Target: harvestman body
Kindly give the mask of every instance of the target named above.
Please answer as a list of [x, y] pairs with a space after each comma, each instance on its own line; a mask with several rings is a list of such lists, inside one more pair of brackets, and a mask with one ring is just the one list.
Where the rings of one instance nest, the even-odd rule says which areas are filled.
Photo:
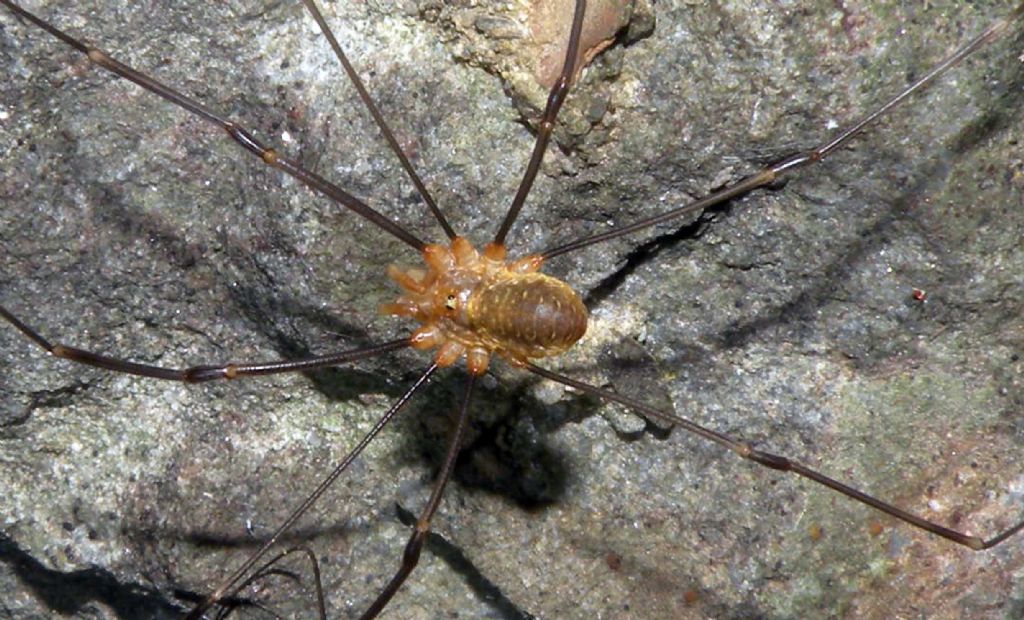
[[[1020, 529], [1018, 525], [987, 541], [964, 535], [924, 521], [874, 500], [777, 456], [753, 451], [748, 445], [647, 407], [629, 399], [602, 392], [531, 365], [530, 359], [544, 356], [549, 347], [553, 353], [561, 351], [582, 335], [582, 317], [578, 311], [570, 312], [574, 319], [566, 321], [564, 330], [553, 329], [550, 337], [539, 337], [543, 341], [533, 350], [526, 344], [509, 345], [509, 337], [525, 342], [538, 340], [537, 334], [525, 335], [523, 326], [510, 328], [502, 334], [476, 340], [468, 336], [453, 337], [450, 328], [439, 334], [436, 321], [445, 321], [422, 309], [416, 295], [436, 296], [427, 291], [426, 280], [434, 281], [441, 278], [424, 277], [396, 270], [391, 273], [407, 292], [402, 299], [386, 309], [391, 313], [417, 317], [425, 325], [415, 336], [419, 344], [439, 347], [435, 359], [439, 365], [448, 365], [468, 354], [474, 374], [481, 374], [487, 365], [485, 355], [496, 354], [519, 366], [526, 366], [535, 373], [624, 404], [653, 417], [661, 417], [729, 448], [741, 455], [773, 468], [788, 469], [838, 489], [910, 522], [972, 548], [979, 549], [997, 544]], [[200, 367], [186, 371], [165, 370], [149, 366], [138, 366], [74, 348], [51, 344], [5, 309], [2, 315], [36, 342], [56, 355], [103, 367], [161, 378], [189, 381], [232, 378], [245, 374], [263, 374], [338, 363], [405, 346], [407, 342], [399, 341], [349, 355], [331, 356], [304, 364], [260, 365], [250, 368], [243, 365]], [[315, 177], [261, 145], [245, 130], [188, 101], [178, 100], [187, 107], [224, 127], [233, 138], [268, 164], [285, 170], [306, 184], [335, 196], [339, 201], [372, 220], [399, 239], [430, 256], [446, 252], [441, 246], [426, 246], [414, 236], [370, 212]], [[658, 222], [680, 217], [683, 213], [678, 211], [670, 216], [645, 221], [632, 228], [622, 227], [607, 235], [553, 248], [541, 254], [539, 258], [513, 264], [509, 271], [523, 275], [539, 267], [542, 261], [635, 230], [641, 230]], [[777, 177], [810, 164], [819, 157], [822, 152], [791, 157], [727, 191], [725, 197], [744, 194], [753, 188], [771, 184]], [[134, 71], [119, 65], [100, 52], [84, 48], [92, 61], [142, 82], [174, 99], [177, 95]], [[469, 305], [472, 295], [467, 292], [442, 290], [436, 307], [458, 314], [464, 310], [457, 304], [464, 301]], [[417, 555], [433, 510], [437, 508], [443, 485], [439, 485], [421, 520], [423, 526], [410, 542], [410, 556]], [[514, 218], [512, 214], [498, 233], [494, 247], [483, 252], [486, 260], [501, 261], [504, 257], [500, 246]], [[976, 42], [979, 46], [999, 35], [1012, 22], [1008, 20], [1000, 23]], [[373, 615], [388, 602], [392, 592], [388, 590], [367, 613]], [[456, 256], [470, 256], [470, 251], [455, 240], [451, 251]], [[708, 206], [714, 201], [703, 201], [685, 211], [691, 214]], [[823, 144], [822, 153], [828, 154], [844, 141]], [[441, 263], [452, 263], [453, 256], [435, 260], [431, 264], [439, 272]], [[450, 474], [454, 452], [452, 452], [443, 471], [442, 481]], [[549, 106], [548, 117], [553, 121], [558, 105]], [[257, 561], [255, 560], [239, 571], [242, 578]], [[574, 72], [570, 62], [562, 74], [566, 78]], [[464, 401], [468, 401], [474, 383], [470, 380]], [[559, 103], [565, 92], [561, 89], [552, 98]], [[464, 427], [467, 409], [463, 406], [460, 427]], [[219, 592], [229, 592], [233, 584], [228, 582]], [[521, 195], [525, 198], [530, 185], [525, 183]], [[414, 561], [405, 562], [405, 570], [411, 570]], [[1015, 10], [1013, 17], [1020, 17], [1023, 6]], [[529, 308], [534, 309], [545, 304], [531, 302]], [[402, 583], [402, 577], [394, 582], [395, 590]], [[557, 319], [546, 324], [550, 326], [562, 322]], [[964, 56], [974, 49], [965, 47]], [[445, 345], [456, 341], [456, 348]], [[471, 263], [480, 258], [466, 258]], [[12, 4], [4, 2], [10, 8], [17, 10]]]

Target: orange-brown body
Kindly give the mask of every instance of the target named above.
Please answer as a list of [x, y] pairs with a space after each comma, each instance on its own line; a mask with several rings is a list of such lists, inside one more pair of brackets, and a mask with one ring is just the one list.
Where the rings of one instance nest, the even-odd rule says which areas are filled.
[[427, 270], [389, 267], [389, 276], [401, 286], [403, 293], [395, 303], [382, 305], [381, 313], [412, 317], [423, 325], [410, 337], [414, 346], [421, 349], [438, 348], [434, 360], [441, 366], [452, 365], [464, 354], [470, 372], [479, 375], [486, 370], [493, 353], [514, 364], [562, 353], [582, 337], [586, 331], [588, 313], [578, 294], [562, 281], [538, 272], [543, 260], [537, 255], [506, 263], [504, 246], [489, 244], [481, 254], [464, 238], [458, 237], [452, 240], [450, 247], [434, 244], [427, 246], [423, 253]]

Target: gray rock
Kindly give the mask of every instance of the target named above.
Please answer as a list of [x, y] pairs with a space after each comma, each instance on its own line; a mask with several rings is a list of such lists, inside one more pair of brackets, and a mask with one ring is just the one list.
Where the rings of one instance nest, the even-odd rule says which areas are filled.
[[[939, 523], [989, 536], [1024, 517], [1024, 277], [1024, 182], [1022, 30], [1020, 26], [820, 166], [772, 190], [755, 192], [695, 221], [677, 222], [552, 260], [547, 269], [581, 289], [594, 313], [589, 335], [570, 355], [547, 366], [650, 402], [804, 463]], [[1024, 612], [1024, 547], [1019, 536], [988, 552], [972, 552], [893, 521], [828, 490], [752, 465], [676, 429], [671, 433], [498, 364], [477, 391], [474, 428], [420, 566], [383, 616], [393, 618], [1016, 617]], [[383, 269], [418, 259], [406, 246], [244, 154], [214, 127], [92, 67], [80, 56], [0, 9], [0, 146], [0, 300], [51, 339], [147, 363], [177, 366], [229, 360], [263, 360], [340, 350], [407, 334], [411, 326], [375, 313], [395, 292]], [[175, 617], [240, 563], [428, 363], [411, 351], [327, 372], [192, 387], [128, 377], [48, 359], [12, 328], [0, 328], [0, 589], [5, 617]], [[653, 32], [630, 27], [631, 44], [609, 49], [585, 72], [510, 245], [520, 255], [667, 210], [819, 140], [867, 112], [1008, 9], [1007, 3], [940, 0], [925, 7], [876, 2], [841, 10], [832, 2], [655, 3]], [[139, 3], [33, 2], [38, 13], [221, 111], [431, 241], [441, 238], [297, 2]], [[457, 228], [481, 244], [490, 237], [513, 194], [533, 140], [527, 121], [537, 94], [502, 86], [523, 83], [512, 7], [406, 0], [327, 5], [328, 16], [406, 148]], [[419, 511], [439, 465], [448, 418], [462, 390], [461, 369], [444, 371], [287, 540], [316, 550], [333, 617], [358, 617], [397, 565], [409, 530], [397, 516]], [[311, 594], [279, 575], [260, 579], [244, 594], [285, 616], [314, 617]], [[309, 566], [298, 560], [287, 568], [308, 586]]]

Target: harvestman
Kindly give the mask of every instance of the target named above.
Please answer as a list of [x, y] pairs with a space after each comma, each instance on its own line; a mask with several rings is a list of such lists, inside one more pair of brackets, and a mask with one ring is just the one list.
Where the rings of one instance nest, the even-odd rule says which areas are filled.
[[[739, 443], [681, 419], [653, 410], [627, 398], [601, 391], [544, 370], [523, 359], [513, 346], [512, 357], [521, 357], [517, 362], [535, 373], [570, 385], [579, 390], [622, 403], [649, 416], [665, 418], [691, 431], [722, 444], [741, 455], [773, 468], [790, 469], [801, 475], [832, 487], [917, 526], [974, 549], [988, 548], [997, 544], [1018, 531], [1024, 524], [1019, 524], [985, 541], [946, 529], [940, 525], [927, 522], [840, 485], [812, 471], [773, 455], [753, 451], [745, 444]], [[136, 365], [69, 347], [54, 346], [7, 311], [0, 309], [4, 317], [38, 344], [58, 356], [119, 371], [166, 379], [196, 381], [229, 378], [244, 374], [263, 374], [299, 370], [333, 364], [405, 346], [406, 342], [394, 342], [371, 349], [364, 349], [349, 355], [333, 355], [304, 362], [266, 365], [202, 367], [186, 371], [170, 371], [150, 366]], [[841, 139], [824, 144], [817, 155], [796, 155], [714, 197], [668, 214], [640, 222], [635, 226], [618, 228], [614, 232], [550, 249], [542, 254], [544, 258], [552, 258], [598, 242], [613, 238], [703, 209], [722, 200], [774, 182], [777, 177], [810, 164], [821, 154], [828, 154], [842, 145], [860, 129], [843, 134]], [[424, 247], [418, 238], [365, 208], [358, 202], [261, 146], [253, 137], [234, 125], [221, 123], [233, 138], [269, 164], [283, 169], [315, 188], [324, 191], [415, 249], [423, 251]], [[93, 51], [92, 60], [165, 96], [209, 120], [220, 122], [216, 114], [175, 94], [158, 83]], [[1023, 4], [1005, 20], [995, 25], [951, 58], [950, 62], [921, 79], [922, 83], [931, 80], [977, 48], [1000, 35], [1024, 10]], [[417, 556], [429, 518], [438, 505], [440, 493], [450, 472], [456, 451], [451, 449], [434, 495], [420, 520], [424, 528], [410, 540], [408, 555]], [[522, 205], [542, 154], [548, 133], [541, 131], [531, 168], [510, 213], [495, 238], [500, 245], [514, 220], [516, 208]], [[84, 52], [89, 51], [79, 43], [19, 9], [5, 0], [0, 0], [7, 6]], [[239, 569], [234, 581], [229, 581], [211, 597], [211, 603], [224, 592], [229, 592], [237, 579], [243, 578], [260, 559], [258, 554]], [[367, 614], [372, 616], [385, 605], [404, 578], [404, 573], [400, 573]], [[553, 120], [565, 92], [565, 88], [555, 90], [546, 117]], [[469, 380], [461, 409], [459, 429], [464, 429], [473, 381]], [[572, 62], [567, 61], [561, 79], [566, 88], [573, 71]], [[463, 352], [449, 348], [442, 362], [451, 363]], [[584, 2], [579, 2], [573, 30], [579, 29]], [[415, 290], [418, 284], [395, 273], [395, 278], [403, 281], [406, 288]], [[478, 357], [475, 363], [479, 373], [483, 372], [485, 362]], [[414, 559], [403, 563], [406, 572], [412, 568]], [[915, 89], [911, 88], [894, 101], [893, 105]], [[867, 118], [866, 123], [884, 112], [885, 108]], [[450, 238], [454, 236], [454, 230], [443, 224]], [[421, 331], [421, 339], [430, 340], [430, 334]], [[396, 312], [411, 312], [406, 308], [391, 308]], [[451, 445], [457, 446], [459, 435], [457, 431]], [[268, 539], [267, 549], [274, 543], [276, 535]], [[497, 260], [500, 250], [494, 250], [490, 252]], [[316, 14], [312, 4], [307, 2], [307, 7]], [[423, 379], [432, 373], [429, 369]], [[439, 221], [445, 222], [438, 212]], [[570, 50], [569, 59], [575, 55]]]

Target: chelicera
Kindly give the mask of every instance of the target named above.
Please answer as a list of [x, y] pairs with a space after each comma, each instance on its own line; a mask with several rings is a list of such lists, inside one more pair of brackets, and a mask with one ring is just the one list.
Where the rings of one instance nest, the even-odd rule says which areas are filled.
[[[588, 386], [555, 375], [533, 365], [531, 360], [559, 353], [580, 337], [585, 329], [585, 312], [574, 293], [565, 293], [564, 284], [536, 272], [543, 259], [578, 249], [583, 244], [569, 244], [533, 257], [506, 264], [502, 242], [497, 239], [480, 254], [457, 236], [446, 246], [421, 244], [428, 270], [391, 270], [392, 277], [405, 290], [399, 300], [383, 309], [388, 313], [412, 317], [424, 324], [408, 342], [397, 346], [438, 347], [434, 359], [438, 367], [452, 364], [465, 354], [471, 375], [480, 375], [487, 367], [492, 354], [546, 376], [587, 392]], [[191, 369], [183, 374], [162, 374], [93, 353], [59, 345], [53, 345], [6, 310], [3, 316], [54, 355], [119, 370], [178, 380], [198, 381], [296, 369], [300, 366], [232, 364]], [[498, 313], [510, 307], [506, 302], [489, 306], [479, 314], [471, 313], [476, 287], [499, 281], [505, 284], [506, 295], [531, 294], [536, 284], [550, 289], [550, 294], [542, 294], [527, 304], [530, 309], [545, 308], [550, 300], [567, 300], [564, 305], [574, 308], [567, 320], [553, 318], [551, 331], [530, 332], [530, 326], [522, 321], [523, 311], [511, 315], [518, 323], [504, 327]], [[670, 416], [672, 421], [769, 467], [791, 470], [838, 489], [836, 483], [779, 457], [754, 451], [750, 446]], [[715, 197], [720, 200], [772, 182], [778, 176], [816, 161], [836, 147], [827, 143], [818, 151], [788, 159]], [[922, 527], [973, 548], [992, 546], [1012, 534], [1019, 526], [985, 542], [926, 522], [854, 493], [854, 497]], [[243, 146], [258, 154], [267, 164], [287, 170], [292, 164], [278, 157], [276, 151], [263, 146], [239, 127], [233, 124], [223, 126]], [[642, 222], [625, 231], [584, 241], [594, 243], [680, 216], [678, 211]], [[381, 596], [367, 614], [372, 616], [384, 605], [416, 561], [403, 566], [404, 573], [396, 575], [396, 586]], [[89, 49], [90, 60], [110, 69], [117, 63], [99, 51]], [[624, 397], [617, 400], [650, 416], [663, 415]], [[429, 525], [429, 516], [410, 541], [410, 549], [416, 549]], [[318, 359], [316, 364], [337, 363], [344, 359], [333, 355], [330, 360]], [[336, 190], [310, 183], [328, 195]], [[701, 202], [687, 212], [698, 210], [714, 201]], [[470, 276], [459, 270], [473, 272], [476, 282], [466, 283]], [[596, 391], [591, 393], [614, 400], [614, 396]], [[451, 449], [458, 449], [458, 436], [456, 432]], [[428, 508], [437, 509], [437, 502], [432, 500]], [[997, 30], [1005, 30], [1008, 20]], [[563, 78], [573, 72], [565, 69]], [[850, 488], [839, 488], [850, 495]], [[558, 107], [550, 115], [553, 121]]]

